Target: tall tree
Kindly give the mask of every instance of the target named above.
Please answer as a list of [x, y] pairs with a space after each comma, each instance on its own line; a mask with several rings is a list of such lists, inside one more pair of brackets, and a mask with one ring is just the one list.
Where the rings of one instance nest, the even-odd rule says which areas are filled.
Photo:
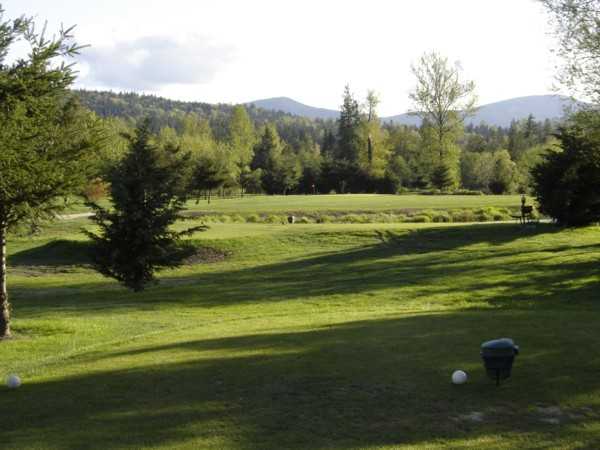
[[253, 148], [256, 141], [256, 135], [254, 126], [244, 106], [238, 105], [233, 108], [231, 118], [229, 124], [229, 133], [228, 140], [230, 144], [235, 164], [236, 170], [235, 178], [243, 193], [244, 189], [244, 182], [247, 178], [250, 165], [252, 161], [254, 153]]
[[446, 147], [444, 142], [447, 135], [458, 127], [462, 127], [463, 122], [466, 117], [474, 113], [476, 100], [475, 91], [475, 83], [471, 81], [462, 81], [461, 76], [461, 67], [458, 62], [453, 65], [450, 64], [447, 58], [435, 52], [423, 54], [418, 62], [412, 65], [412, 72], [416, 78], [417, 84], [409, 96], [413, 103], [413, 113], [419, 116], [436, 130], [440, 163], [442, 163]]
[[155, 281], [155, 272], [163, 268], [177, 266], [187, 251], [180, 238], [207, 227], [196, 227], [180, 232], [173, 231], [171, 227], [180, 217], [185, 204], [187, 187], [184, 167], [188, 164], [189, 154], [180, 156], [178, 148], [169, 147], [164, 150], [151, 143], [151, 134], [148, 121], [144, 121], [137, 129], [135, 135], [129, 137], [129, 153], [109, 174], [113, 210], [107, 210], [92, 203], [95, 213], [92, 219], [100, 228], [100, 234], [88, 233], [93, 242], [93, 265], [101, 274], [115, 279], [134, 291], [141, 291], [150, 283]]
[[260, 169], [262, 173], [262, 178], [261, 180], [263, 188], [266, 192], [271, 194], [280, 192], [281, 190], [279, 170], [282, 162], [283, 149], [284, 147], [277, 131], [274, 125], [270, 124], [265, 126], [258, 142], [255, 147], [255, 152], [252, 164], [252, 169], [256, 170]]
[[378, 125], [377, 113], [376, 111], [380, 101], [377, 95], [372, 89], [367, 92], [366, 104], [367, 110], [367, 123], [369, 128], [367, 138], [367, 152], [369, 165], [372, 165], [373, 159], [373, 134], [370, 129], [374, 123]]
[[357, 163], [360, 150], [360, 136], [359, 132], [361, 121], [360, 107], [358, 102], [351, 93], [349, 85], [346, 85], [344, 90], [343, 103], [341, 107], [340, 117], [338, 121], [338, 142], [336, 155], [338, 159], [342, 159], [348, 162], [353, 163]]
[[558, 80], [574, 93], [586, 96], [595, 104], [600, 104], [600, 72], [598, 68], [600, 61], [600, 0], [540, 0], [546, 7], [550, 14], [558, 40], [559, 46], [557, 50], [558, 55], [563, 59], [563, 64], [558, 75]]
[[[72, 40], [72, 28], [60, 31], [56, 37], [48, 39], [44, 32], [36, 33], [33, 20], [24, 18], [5, 20], [3, 11], [0, 7], [0, 154], [0, 338], [10, 337], [10, 308], [7, 290], [6, 273], [6, 246], [8, 229], [16, 225], [54, 217], [56, 212], [65, 204], [57, 200], [78, 191], [85, 182], [90, 160], [89, 155], [97, 136], [96, 127], [92, 116], [79, 114], [75, 102], [68, 100], [70, 94], [69, 89], [75, 78], [72, 66], [58, 61], [75, 55], [80, 48]], [[17, 41], [22, 40], [28, 45], [29, 51], [27, 56], [12, 63], [7, 62], [7, 56]]]

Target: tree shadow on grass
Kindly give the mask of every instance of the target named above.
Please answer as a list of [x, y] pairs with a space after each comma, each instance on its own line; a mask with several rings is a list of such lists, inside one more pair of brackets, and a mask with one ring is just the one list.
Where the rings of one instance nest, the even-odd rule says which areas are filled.
[[[561, 300], [566, 292], [576, 300], [593, 299], [599, 281], [594, 278], [600, 245], [590, 244], [577, 245], [551, 239], [557, 228], [545, 224], [532, 231], [506, 225], [438, 228], [404, 232], [377, 232], [371, 245], [291, 260], [231, 270], [213, 270], [180, 277], [164, 278], [159, 286], [149, 289], [141, 295], [118, 290], [113, 283], [84, 285], [86, 299], [76, 298], [79, 291], [76, 284], [71, 290], [75, 295], [65, 295], [64, 287], [53, 294], [53, 288], [44, 289], [44, 303], [21, 301], [22, 313], [26, 314], [29, 306], [36, 311], [45, 306], [72, 308], [81, 314], [88, 310], [97, 312], [99, 308], [118, 309], [123, 301], [131, 308], [173, 303], [193, 307], [213, 307], [258, 302], [272, 302], [319, 299], [332, 295], [353, 297], [358, 294], [368, 293], [373, 295], [389, 289], [396, 291], [399, 303], [408, 298], [432, 301], [441, 296], [466, 302], [489, 303], [497, 307], [535, 307], [541, 301]], [[541, 237], [550, 239], [547, 244], [540, 243]]]
[[89, 256], [91, 245], [90, 241], [77, 241], [60, 239], [51, 241], [43, 245], [18, 252], [9, 256], [8, 261], [9, 267], [17, 267], [21, 266], [30, 267], [49, 267], [72, 266], [85, 266], [91, 263]]
[[[96, 448], [111, 449], [158, 447], [174, 448], [186, 444], [191, 448], [288, 449], [359, 448], [390, 445], [443, 443], [449, 447], [462, 440], [483, 438], [487, 445], [525, 447], [526, 433], [536, 433], [534, 444], [544, 447], [564, 439], [592, 446], [599, 438], [582, 427], [600, 422], [598, 400], [600, 360], [589, 357], [596, 345], [589, 337], [589, 329], [594, 327], [595, 319], [584, 313], [574, 313], [572, 324], [554, 314], [526, 315], [507, 311], [494, 314], [478, 312], [462, 312], [354, 322], [300, 331], [169, 342], [117, 350], [104, 356], [103, 366], [93, 366], [100, 360], [92, 354], [66, 364], [68, 368], [80, 365], [87, 374], [31, 384], [11, 392], [1, 389], [4, 411], [11, 411], [0, 422], [0, 441], [8, 448], [48, 447], [66, 449]], [[479, 343], [484, 340], [505, 335], [513, 336], [523, 351], [516, 361], [513, 378], [498, 388], [485, 376], [479, 357]], [[574, 415], [562, 418], [561, 427], [550, 428], [535, 406], [564, 406], [577, 399], [587, 398], [587, 402], [567, 410]], [[458, 367], [469, 371], [470, 383], [460, 387], [450, 385], [450, 373]], [[481, 422], [464, 418], [475, 411], [483, 414]], [[104, 369], [111, 366], [126, 369]]]

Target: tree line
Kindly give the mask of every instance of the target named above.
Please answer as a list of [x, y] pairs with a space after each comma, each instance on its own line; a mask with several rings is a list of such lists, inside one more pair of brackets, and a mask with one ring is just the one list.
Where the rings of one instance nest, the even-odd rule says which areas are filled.
[[376, 113], [379, 99], [374, 92], [368, 92], [364, 100], [358, 99], [347, 86], [343, 93], [339, 120], [317, 120], [241, 105], [234, 106], [179, 102], [148, 96], [82, 91], [75, 92], [82, 103], [99, 117], [110, 143], [103, 154], [104, 166], [108, 167], [120, 159], [127, 149], [122, 134], [134, 130], [138, 121], [145, 118], [158, 144], [179, 146], [192, 153], [193, 190], [207, 197], [216, 190], [239, 193], [291, 194], [340, 193], [396, 193], [409, 190], [438, 190], [447, 192], [465, 190], [496, 194], [526, 192], [530, 184], [529, 170], [538, 160], [545, 147], [552, 143], [557, 124], [549, 121], [539, 122], [532, 116], [520, 121], [514, 121], [506, 128], [483, 124], [463, 126], [462, 121], [456, 121], [443, 131], [441, 142], [438, 132], [426, 116], [419, 127], [382, 122]]

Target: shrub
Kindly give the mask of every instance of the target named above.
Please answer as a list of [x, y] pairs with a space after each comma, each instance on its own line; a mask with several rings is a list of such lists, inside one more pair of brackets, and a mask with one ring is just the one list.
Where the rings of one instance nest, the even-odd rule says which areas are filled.
[[453, 222], [458, 222], [462, 223], [471, 222], [477, 221], [474, 212], [471, 210], [455, 210], [450, 212], [451, 217]]
[[264, 218], [264, 222], [267, 223], [271, 224], [280, 223], [287, 223], [287, 217], [275, 215], [269, 215]]
[[334, 217], [330, 215], [321, 215], [317, 217], [316, 222], [317, 223], [328, 223], [335, 222], [335, 217]]
[[261, 217], [257, 214], [252, 214], [246, 217], [246, 222], [249, 223], [257, 223], [261, 222]]
[[364, 214], [348, 214], [343, 216], [341, 216], [339, 221], [343, 223], [369, 223], [369, 216]]
[[563, 151], [548, 150], [541, 163], [532, 169], [533, 189], [539, 204], [540, 212], [554, 218], [558, 223], [573, 226], [585, 225], [600, 221], [600, 112], [584, 111], [574, 115], [570, 123], [560, 129], [557, 135]]
[[452, 218], [448, 212], [446, 211], [441, 211], [434, 213], [431, 217], [433, 222], [440, 223], [444, 222], [445, 223], [452, 222]]
[[413, 216], [410, 218], [410, 222], [419, 223], [429, 223], [433, 220], [430, 219], [432, 218], [427, 215], [422, 214], [418, 214], [418, 215]]

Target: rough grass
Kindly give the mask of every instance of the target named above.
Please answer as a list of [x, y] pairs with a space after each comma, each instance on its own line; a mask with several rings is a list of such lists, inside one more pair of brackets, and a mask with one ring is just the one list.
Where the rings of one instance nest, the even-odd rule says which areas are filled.
[[[84, 222], [62, 222], [33, 238], [11, 239], [10, 277], [16, 339], [0, 343], [0, 375], [16, 372], [25, 380], [22, 388], [12, 391], [1, 387], [0, 448], [70, 449], [217, 448], [247, 449], [502, 448], [596, 448], [600, 446], [600, 332], [597, 325], [600, 251], [600, 229], [560, 230], [544, 224], [531, 229], [507, 224], [464, 226], [441, 224], [303, 224], [293, 226], [252, 224], [220, 225], [193, 237], [198, 243], [229, 255], [210, 264], [188, 265], [164, 274], [159, 285], [135, 295], [85, 269], [85, 244], [76, 231]], [[512, 379], [498, 388], [485, 375], [479, 356], [479, 344], [486, 339], [510, 335], [521, 347]], [[468, 371], [470, 382], [459, 387], [450, 384], [450, 373], [458, 368]], [[54, 270], [27, 272], [42, 267]]]

